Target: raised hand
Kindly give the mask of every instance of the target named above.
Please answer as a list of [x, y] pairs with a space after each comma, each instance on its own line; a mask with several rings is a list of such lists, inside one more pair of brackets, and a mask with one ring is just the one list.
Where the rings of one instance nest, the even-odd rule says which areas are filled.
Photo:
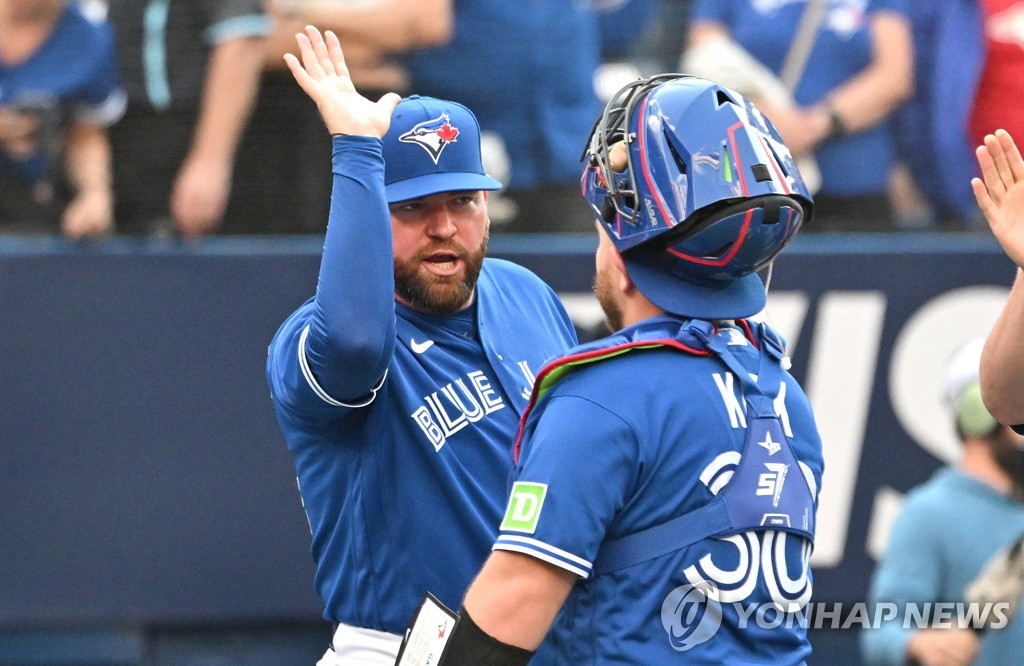
[[984, 144], [975, 150], [984, 180], [973, 178], [971, 184], [979, 206], [998, 241], [1011, 259], [1019, 266], [1024, 267], [1024, 160], [1009, 133], [1001, 129], [985, 137]]
[[307, 26], [304, 32], [296, 35], [302, 62], [293, 54], [285, 54], [284, 58], [295, 79], [309, 97], [315, 101], [330, 133], [337, 134], [383, 137], [390, 124], [391, 113], [401, 99], [396, 93], [388, 93], [376, 102], [372, 102], [358, 93], [353, 85], [338, 38], [331, 30], [322, 35], [314, 26]]

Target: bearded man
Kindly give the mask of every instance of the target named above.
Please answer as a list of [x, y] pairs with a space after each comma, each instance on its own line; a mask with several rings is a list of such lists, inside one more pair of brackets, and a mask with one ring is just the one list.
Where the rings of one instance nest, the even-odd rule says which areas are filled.
[[507, 262], [484, 258], [488, 236], [487, 193], [502, 186], [483, 172], [477, 118], [460, 104], [419, 96], [402, 99], [391, 93], [372, 103], [354, 89], [336, 36], [309, 28], [297, 37], [301, 60], [290, 54], [285, 58], [300, 87], [317, 103], [333, 142], [333, 193], [316, 295], [287, 318], [270, 345], [267, 372], [277, 416], [295, 462], [300, 490], [311, 528], [317, 590], [325, 605], [324, 617], [335, 625], [332, 643], [320, 664], [393, 664], [408, 620], [427, 589], [449, 604], [456, 604], [490, 550], [503, 512], [515, 430], [530, 393], [534, 374], [547, 360], [577, 343], [572, 323], [552, 290], [528, 270]]

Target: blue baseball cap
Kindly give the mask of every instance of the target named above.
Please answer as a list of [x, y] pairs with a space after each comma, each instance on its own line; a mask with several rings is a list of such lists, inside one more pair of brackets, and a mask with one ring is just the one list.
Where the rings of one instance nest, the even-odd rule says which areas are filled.
[[485, 174], [482, 163], [479, 124], [470, 110], [461, 104], [423, 96], [413, 95], [402, 100], [393, 111], [390, 128], [383, 138], [383, 154], [385, 162], [385, 181], [387, 201], [391, 203], [418, 198], [441, 192], [462, 191], [497, 190], [503, 185]]
[[622, 254], [629, 276], [641, 293], [658, 307], [669, 312], [686, 317], [709, 320], [744, 318], [758, 313], [765, 307], [767, 298], [765, 287], [759, 276], [754, 273], [735, 279], [698, 283], [674, 274], [655, 253], [633, 251]]
[[[771, 261], [793, 235], [789, 228], [802, 222], [803, 212], [801, 203], [790, 197], [772, 195], [749, 198], [716, 210], [696, 212], [689, 221], [697, 234], [680, 227], [681, 234], [674, 239], [671, 232], [622, 252], [628, 273], [640, 292], [659, 308], [678, 315], [708, 320], [741, 318], [755, 315], [765, 307], [767, 298], [765, 287], [758, 273]], [[760, 238], [764, 234], [780, 239], [767, 244]]]

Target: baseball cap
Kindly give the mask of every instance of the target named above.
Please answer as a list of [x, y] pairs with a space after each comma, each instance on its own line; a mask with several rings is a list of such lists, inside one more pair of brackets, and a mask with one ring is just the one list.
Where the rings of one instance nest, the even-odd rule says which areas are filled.
[[630, 278], [645, 297], [661, 309], [681, 316], [709, 320], [743, 318], [757, 314], [765, 307], [767, 298], [765, 287], [756, 272], [739, 278], [702, 284], [673, 274], [656, 253], [632, 251], [622, 254]]
[[965, 435], [973, 437], [988, 437], [998, 423], [982, 402], [979, 375], [980, 362], [985, 340], [981, 337], [971, 340], [958, 349], [947, 364], [943, 395], [944, 400], [952, 413], [960, 429]]
[[757, 314], [766, 306], [767, 294], [758, 272], [774, 259], [792, 237], [788, 227], [799, 223], [804, 213], [801, 202], [786, 196], [763, 196], [746, 199], [706, 213], [698, 212], [691, 231], [685, 231], [675, 240], [670, 233], [634, 247], [622, 253], [629, 275], [641, 293], [659, 308], [678, 315], [706, 320], [743, 318]]
[[393, 111], [390, 128], [383, 138], [383, 154], [385, 162], [385, 186], [387, 199], [390, 203], [422, 197], [441, 192], [460, 191], [495, 190], [502, 188], [502, 183], [484, 173], [481, 156], [479, 124], [470, 110], [461, 104], [417, 95], [413, 95], [402, 100]]

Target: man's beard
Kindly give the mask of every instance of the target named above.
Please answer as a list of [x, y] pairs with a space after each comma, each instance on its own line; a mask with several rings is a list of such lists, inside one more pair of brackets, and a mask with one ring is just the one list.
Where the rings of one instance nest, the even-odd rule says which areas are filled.
[[1015, 494], [1020, 500], [1024, 491], [1024, 453], [1019, 444], [1019, 438], [1014, 435], [1010, 429], [1004, 426], [998, 426], [997, 432], [989, 439], [989, 444], [992, 455], [996, 463], [1013, 481]]
[[[405, 262], [400, 262], [395, 258], [394, 274], [396, 294], [415, 309], [436, 315], [447, 316], [456, 313], [467, 305], [471, 298], [481, 270], [488, 243], [488, 236], [486, 232], [477, 252], [471, 254], [460, 246], [450, 241], [440, 242], [432, 245]], [[465, 267], [464, 277], [453, 276], [424, 275], [420, 273], [419, 268], [426, 257], [438, 251], [449, 251], [456, 254]]]
[[618, 304], [614, 298], [614, 291], [609, 283], [609, 279], [600, 273], [595, 276], [593, 289], [596, 297], [606, 317], [606, 324], [612, 333], [622, 329], [624, 320], [622, 311]]

